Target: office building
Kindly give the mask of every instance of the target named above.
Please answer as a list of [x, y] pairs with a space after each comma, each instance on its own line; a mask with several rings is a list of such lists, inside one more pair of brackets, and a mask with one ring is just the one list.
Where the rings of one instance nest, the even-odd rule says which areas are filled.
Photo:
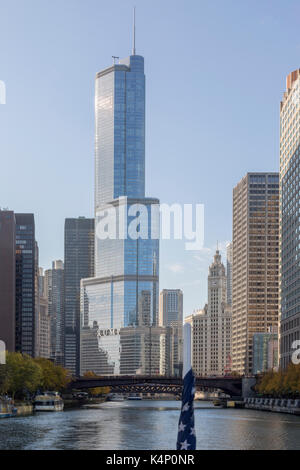
[[232, 306], [232, 243], [228, 243], [226, 247], [227, 265], [226, 273], [227, 281], [227, 304], [231, 306]]
[[273, 332], [271, 328], [270, 331], [266, 333], [255, 333], [253, 336], [253, 369], [252, 371], [253, 375], [259, 374], [267, 372], [271, 370], [277, 370], [278, 368], [279, 355], [278, 352], [278, 333], [276, 327]]
[[182, 291], [178, 289], [174, 290], [166, 289], [160, 293], [159, 312], [159, 326], [170, 327], [170, 332], [172, 336], [170, 340], [173, 346], [170, 358], [171, 363], [169, 367], [172, 375], [181, 376], [182, 374], [183, 352], [183, 295]]
[[65, 220], [65, 241], [64, 286], [64, 329], [65, 333], [64, 358], [65, 367], [72, 372], [73, 375], [79, 376], [80, 356], [80, 285], [81, 279], [94, 276], [94, 219], [88, 218], [81, 217], [77, 218], [69, 218]]
[[[81, 280], [81, 326], [82, 330], [81, 357], [86, 357], [89, 346], [85, 340], [87, 331], [97, 328], [97, 350], [103, 362], [97, 373], [106, 373], [121, 374], [125, 370], [138, 374], [140, 370], [149, 370], [148, 355], [143, 354], [140, 346], [133, 348], [131, 357], [121, 346], [123, 339], [128, 333], [134, 337], [141, 337], [139, 328], [158, 327], [159, 277], [159, 234], [154, 237], [152, 231], [153, 213], [160, 202], [156, 199], [145, 197], [145, 88], [144, 57], [135, 54], [135, 46], [131, 56], [98, 73], [96, 77], [96, 95], [95, 99], [96, 127], [95, 157], [96, 161], [95, 210], [95, 279]], [[113, 233], [104, 238], [100, 233], [101, 224], [108, 212], [113, 224]], [[142, 220], [131, 233], [139, 213], [143, 215]], [[85, 367], [82, 362], [81, 374]], [[99, 331], [105, 332], [102, 336]]]
[[64, 263], [60, 260], [52, 262], [52, 269], [48, 270], [45, 272], [48, 294], [48, 312], [50, 319], [50, 358], [57, 364], [64, 365]]
[[228, 365], [230, 361], [231, 343], [231, 307], [226, 303], [227, 293], [227, 288], [225, 268], [221, 260], [221, 255], [217, 249], [213, 262], [209, 268], [208, 283], [208, 302], [202, 310], [197, 311], [192, 315], [184, 320], [192, 325], [192, 366], [196, 375], [203, 376], [224, 376], [228, 371]]
[[39, 268], [39, 287], [38, 291], [39, 293], [39, 307], [38, 330], [38, 351], [37, 356], [49, 359], [50, 357], [50, 320], [50, 316], [48, 312], [48, 292], [47, 279], [42, 268]]
[[35, 357], [36, 351], [36, 320], [37, 316], [36, 301], [37, 263], [37, 253], [36, 255], [37, 246], [35, 238], [35, 223], [33, 214], [15, 214], [16, 222], [16, 351]]
[[15, 251], [16, 229], [15, 212], [0, 209], [0, 340], [5, 342], [6, 349], [12, 353], [15, 349], [15, 314], [16, 316], [15, 305], [16, 277], [15, 273], [16, 269], [16, 255]]
[[300, 341], [300, 267], [299, 263], [300, 249], [299, 241], [300, 227], [299, 213], [300, 209], [299, 184], [300, 163], [300, 68], [287, 76], [286, 89], [281, 102], [280, 113], [280, 249], [281, 285], [280, 295], [281, 299], [280, 318], [280, 364], [282, 368], [286, 368], [290, 362], [292, 354], [298, 347], [296, 341]]
[[267, 333], [269, 329], [278, 326], [279, 302], [279, 177], [277, 173], [248, 173], [233, 190], [233, 253], [232, 276], [232, 367], [235, 372], [242, 374], [251, 374], [253, 369], [253, 334], [258, 333]]

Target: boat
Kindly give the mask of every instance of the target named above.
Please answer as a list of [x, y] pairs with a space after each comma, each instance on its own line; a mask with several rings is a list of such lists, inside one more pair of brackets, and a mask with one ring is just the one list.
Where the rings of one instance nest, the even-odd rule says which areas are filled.
[[64, 403], [58, 392], [45, 392], [36, 396], [33, 403], [34, 405], [34, 411], [63, 411], [64, 407]]
[[2, 401], [1, 399], [0, 404], [0, 419], [3, 418], [8, 418], [16, 416], [17, 412], [17, 408], [13, 405], [12, 400], [6, 400]]
[[133, 400], [138, 401], [142, 400], [142, 398], [140, 396], [136, 395], [129, 395], [127, 399], [129, 400]]
[[107, 400], [107, 401], [116, 402], [120, 402], [124, 401], [124, 399], [123, 395], [119, 394], [116, 394], [112, 393], [108, 395]]

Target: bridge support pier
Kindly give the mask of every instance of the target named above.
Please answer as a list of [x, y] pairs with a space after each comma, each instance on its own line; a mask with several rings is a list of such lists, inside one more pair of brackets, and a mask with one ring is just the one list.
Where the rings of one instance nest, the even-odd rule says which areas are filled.
[[248, 398], [256, 396], [256, 394], [254, 390], [254, 386], [256, 385], [256, 378], [254, 377], [243, 377], [242, 380], [242, 397], [244, 398]]

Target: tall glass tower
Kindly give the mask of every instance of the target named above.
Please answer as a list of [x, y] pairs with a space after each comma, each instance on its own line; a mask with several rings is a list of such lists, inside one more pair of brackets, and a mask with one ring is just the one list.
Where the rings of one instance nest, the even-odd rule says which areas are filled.
[[[82, 280], [81, 285], [81, 373], [91, 370], [99, 374], [119, 374], [160, 373], [162, 351], [166, 346], [165, 329], [158, 326], [159, 271], [159, 236], [153, 237], [153, 214], [157, 212], [159, 200], [145, 197], [145, 87], [144, 58], [135, 54], [135, 47], [131, 56], [98, 73], [96, 79], [95, 111], [96, 123], [95, 162], [95, 278]], [[116, 233], [106, 238], [99, 235], [99, 226], [108, 210], [113, 212], [113, 223]], [[135, 236], [129, 236], [131, 224], [140, 216], [144, 216], [137, 225]]]

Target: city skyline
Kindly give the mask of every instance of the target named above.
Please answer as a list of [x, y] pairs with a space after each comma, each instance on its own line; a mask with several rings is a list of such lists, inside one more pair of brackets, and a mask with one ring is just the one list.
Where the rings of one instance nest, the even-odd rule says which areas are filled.
[[[246, 6], [238, 5], [236, 14], [240, 23], [232, 24], [229, 32], [226, 27], [226, 19], [233, 11], [233, 2], [228, 2], [226, 12], [220, 1], [213, 6], [193, 1], [189, 10], [185, 10], [182, 2], [176, 2], [176, 10], [168, 8], [171, 2], [165, 2], [161, 9], [157, 38], [150, 34], [147, 18], [153, 19], [158, 7], [158, 2], [148, 8], [144, 1], [137, 4], [137, 48], [147, 59], [148, 86], [147, 137], [147, 170], [149, 174], [146, 194], [156, 194], [162, 202], [204, 202], [206, 210], [205, 248], [201, 252], [187, 253], [180, 241], [161, 242], [160, 288], [181, 288], [184, 292], [184, 316], [203, 305], [206, 296], [205, 278], [208, 265], [219, 238], [224, 260], [226, 242], [231, 241], [231, 203], [232, 189], [246, 171], [278, 171], [279, 99], [285, 87], [285, 76], [291, 71], [297, 69], [297, 41], [291, 46], [291, 38], [296, 32], [294, 19], [298, 6], [294, 1], [290, 10], [286, 13], [277, 1], [270, 15], [265, 1], [246, 17]], [[92, 78], [95, 72], [106, 65], [113, 54], [125, 56], [131, 45], [132, 2], [113, 2], [111, 6], [90, 1], [91, 10], [85, 11], [86, 26], [81, 23], [82, 8], [79, 2], [72, 2], [73, 8], [69, 19], [68, 1], [63, 3], [61, 13], [66, 31], [60, 29], [60, 20], [55, 20], [58, 3], [46, 6], [49, 19], [43, 24], [44, 32], [39, 45], [33, 45], [33, 41], [40, 32], [29, 16], [34, 4], [28, 1], [25, 12], [21, 7], [21, 12], [27, 20], [20, 29], [26, 37], [25, 43], [20, 50], [16, 47], [20, 40], [20, 35], [3, 54], [3, 78], [7, 87], [7, 104], [0, 107], [0, 123], [5, 135], [0, 145], [0, 152], [7, 157], [6, 167], [8, 176], [13, 172], [16, 164], [27, 177], [23, 179], [16, 173], [17, 182], [24, 194], [21, 202], [5, 181], [0, 190], [1, 206], [10, 208], [16, 212], [31, 212], [35, 214], [37, 237], [40, 249], [40, 265], [47, 269], [53, 260], [63, 258], [63, 227], [65, 217], [93, 216], [93, 122], [92, 103], [94, 90]], [[43, 81], [45, 79], [53, 104], [47, 102], [48, 111], [45, 122], [37, 136], [35, 129], [37, 114], [42, 112]], [[23, 125], [21, 131], [22, 151], [17, 141], [12, 144], [11, 131], [17, 110], [21, 113]], [[213, 17], [220, 32], [214, 36], [205, 25], [194, 23], [193, 16], [201, 19], [203, 12], [210, 25]], [[109, 19], [117, 6], [120, 10], [122, 21], [117, 18], [112, 33], [103, 19]], [[24, 63], [20, 52], [33, 67], [32, 72], [15, 73], [15, 66]], [[289, 19], [289, 36], [279, 38], [271, 31], [275, 23], [284, 32]], [[34, 178], [39, 199], [27, 192], [24, 183]], [[223, 184], [222, 204], [209, 183], [212, 177], [217, 185]], [[188, 86], [177, 97], [175, 109], [169, 94], [181, 89], [180, 85], [186, 79]], [[185, 30], [190, 27], [190, 32], [179, 39], [175, 33], [180, 19]], [[51, 19], [58, 28], [57, 38], [49, 44]], [[267, 41], [270, 33], [273, 43], [268, 42], [270, 50], [258, 51], [258, 41]], [[47, 194], [54, 181], [58, 187], [51, 206]], [[176, 66], [177, 73], [172, 75], [172, 87], [168, 87], [168, 66]], [[162, 54], [160, 36], [168, 23], [169, 39], [164, 38]], [[87, 31], [87, 24], [91, 36], [82, 35], [76, 40], [76, 27]], [[191, 59], [195, 73], [187, 77], [184, 71]], [[74, 86], [81, 91], [77, 94], [78, 108], [73, 106]], [[14, 10], [5, 5], [3, 14], [9, 19]], [[243, 87], [235, 77], [239, 66], [243, 77]], [[212, 39], [207, 52], [202, 45], [205, 37]], [[243, 51], [247, 51], [249, 64], [239, 60]], [[206, 98], [204, 92], [210, 84], [214, 92]], [[268, 52], [277, 60], [263, 63]], [[76, 71], [71, 84], [66, 70]], [[39, 69], [34, 66], [35, 54], [40, 56]], [[168, 120], [161, 102], [163, 97], [168, 110]], [[60, 204], [66, 190], [71, 196]], [[181, 164], [180, 155], [184, 152], [186, 166]], [[0, 39], [9, 33], [4, 25]], [[231, 107], [229, 123], [226, 118], [229, 103]], [[46, 137], [49, 144], [46, 149], [41, 143]], [[183, 125], [185, 138], [181, 138], [180, 125]], [[27, 55], [29, 48], [33, 48], [33, 57]], [[63, 52], [59, 47], [59, 40], [64, 42]], [[218, 68], [224, 70], [224, 74], [218, 77]], [[166, 169], [170, 177], [167, 182], [164, 176]], [[28, 129], [26, 120], [32, 121], [33, 125]], [[178, 146], [172, 140], [176, 132]], [[176, 108], [183, 119], [176, 118]], [[55, 144], [48, 138], [55, 134]], [[182, 124], [185, 120], [189, 123], [190, 129]], [[273, 78], [270, 84], [268, 67]], [[106, 35], [105, 47], [102, 38], [102, 34]], [[21, 19], [16, 15], [16, 27]], [[258, 105], [260, 110], [260, 116], [255, 112]], [[239, 35], [239, 46], [234, 40]], [[195, 107], [191, 102], [195, 94]], [[25, 109], [31, 119], [24, 116]], [[265, 133], [261, 134], [262, 122]], [[20, 95], [21, 88], [27, 92]], [[34, 170], [28, 174], [30, 165]], [[47, 50], [47, 59], [42, 55]], [[82, 58], [87, 49], [89, 54]], [[159, 165], [162, 171], [156, 171]], [[181, 177], [178, 185], [178, 173]]]

